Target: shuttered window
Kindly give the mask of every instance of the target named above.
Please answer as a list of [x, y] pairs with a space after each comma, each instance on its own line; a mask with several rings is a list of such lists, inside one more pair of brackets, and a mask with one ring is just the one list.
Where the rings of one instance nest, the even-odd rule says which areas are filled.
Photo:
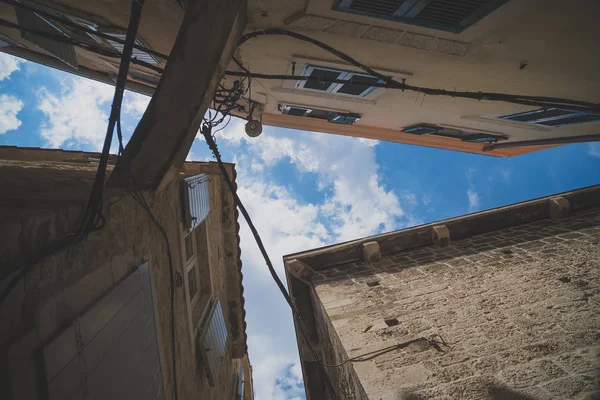
[[209, 184], [207, 175], [203, 174], [193, 176], [183, 180], [182, 186], [183, 204], [184, 208], [183, 213], [184, 225], [188, 230], [190, 232], [204, 220], [210, 211], [210, 205], [208, 185]]
[[509, 0], [338, 0], [334, 7], [335, 10], [373, 17], [393, 20], [404, 23], [419, 25], [435, 29], [444, 30], [458, 33], [470, 26]]
[[[51, 54], [71, 67], [76, 68], [78, 67], [77, 59], [73, 45], [60, 42], [34, 33], [22, 31], [21, 36], [26, 40], [36, 45]], [[62, 35], [69, 37], [65, 31], [61, 29], [59, 25], [55, 24], [50, 20], [40, 16], [32, 11], [16, 8], [17, 19], [20, 26], [56, 35]]]
[[222, 308], [219, 299], [215, 299], [211, 304], [205, 320], [200, 327], [198, 339], [198, 348], [202, 363], [206, 371], [209, 383], [214, 386], [217, 380], [221, 365], [225, 354], [227, 338], [228, 335], [226, 325], [224, 320]]
[[[159, 60], [154, 56], [137, 48], [133, 48], [132, 54], [132, 58], [152, 64], [159, 64]], [[105, 39], [111, 46], [121, 53], [123, 52], [124, 44], [119, 42], [108, 39]], [[114, 33], [104, 32], [111, 36], [124, 41], [126, 37], [126, 33]], [[142, 47], [147, 47], [147, 45], [138, 37], [135, 38], [135, 44]]]
[[431, 135], [447, 137], [459, 139], [466, 142], [477, 143], [490, 143], [508, 139], [508, 137], [504, 135], [479, 132], [469, 132], [458, 129], [447, 128], [429, 124], [420, 124], [418, 125], [414, 125], [403, 129], [402, 132], [418, 135]]
[[531, 124], [541, 125], [551, 127], [556, 127], [600, 121], [600, 114], [595, 114], [589, 113], [556, 108], [546, 108], [526, 112], [502, 116], [500, 118], [502, 119]]
[[[45, 393], [40, 397], [49, 400], [97, 399], [160, 400], [164, 399], [162, 374], [155, 323], [155, 314], [149, 264], [145, 263], [97, 301], [90, 309], [81, 315], [60, 334], [40, 349], [38, 361], [40, 389]], [[111, 269], [110, 265], [102, 267]]]
[[241, 364], [236, 374], [234, 383], [235, 382], [233, 390], [234, 395], [233, 396], [233, 400], [244, 400], [245, 381], [244, 366], [245, 365]]

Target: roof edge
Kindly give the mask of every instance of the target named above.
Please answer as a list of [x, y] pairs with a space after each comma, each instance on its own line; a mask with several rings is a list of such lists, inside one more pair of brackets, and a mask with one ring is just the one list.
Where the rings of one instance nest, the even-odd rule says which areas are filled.
[[452, 241], [506, 228], [550, 218], [550, 208], [551, 198], [562, 197], [569, 201], [570, 211], [573, 212], [600, 205], [600, 185], [596, 185], [561, 193], [461, 216], [382, 234], [367, 237], [351, 241], [302, 252], [286, 255], [282, 258], [286, 261], [297, 258], [315, 270], [319, 270], [338, 265], [362, 260], [362, 245], [367, 242], [378, 241], [382, 255], [400, 252], [433, 244], [431, 231], [434, 226], [444, 225], [448, 228]]

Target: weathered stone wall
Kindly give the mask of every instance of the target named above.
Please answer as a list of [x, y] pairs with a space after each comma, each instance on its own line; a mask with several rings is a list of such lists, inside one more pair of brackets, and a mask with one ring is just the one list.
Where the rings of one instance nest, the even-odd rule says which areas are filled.
[[[340, 364], [348, 358], [348, 354], [340, 339], [335, 333], [335, 327], [326, 316], [326, 312], [322, 304], [317, 300], [313, 305], [315, 311], [316, 327], [321, 344], [320, 355], [323, 363], [330, 365], [335, 365]], [[337, 395], [343, 399], [349, 399], [364, 400], [368, 399], [356, 373], [349, 362], [336, 367], [330, 366], [318, 366], [317, 371], [319, 371], [323, 378], [326, 378], [321, 369], [325, 369]], [[324, 381], [324, 387], [327, 388], [327, 383]], [[325, 392], [329, 394], [329, 392], [326, 388]]]
[[[60, 333], [62, 329], [147, 259], [150, 263], [157, 319], [157, 332], [166, 400], [173, 398], [173, 390], [170, 315], [171, 309], [169, 267], [164, 239], [142, 209], [128, 196], [118, 196], [106, 201], [107, 226], [103, 229], [90, 234], [86, 240], [41, 262], [19, 284], [0, 309], [0, 399], [39, 399], [39, 392], [35, 385], [36, 380], [34, 351]], [[240, 312], [230, 304], [241, 303], [241, 297], [230, 302], [227, 293], [240, 293], [239, 273], [236, 264], [229, 261], [237, 259], [237, 249], [230, 246], [235, 241], [228, 237], [226, 245], [222, 227], [225, 222], [236, 224], [231, 195], [224, 201], [221, 197], [227, 193], [215, 165], [205, 165], [203, 172], [209, 173], [211, 209], [207, 222], [213, 294], [221, 299], [226, 322], [230, 331], [232, 322], [240, 318], [231, 315], [232, 311]], [[228, 399], [232, 397], [234, 375], [242, 359], [232, 359], [234, 353], [241, 357], [233, 344], [232, 334], [228, 337], [227, 349], [217, 385], [210, 388], [202, 368], [198, 366], [193, 349], [183, 285], [175, 285], [176, 354], [179, 399]], [[43, 225], [53, 237], [60, 237], [80, 220], [81, 206], [69, 206], [44, 209], [44, 225], [39, 223], [39, 213], [27, 214], [25, 207], [13, 224], [3, 224], [1, 237], [18, 237], [9, 247], [5, 241], [3, 249], [10, 247], [11, 258], [17, 259], [27, 252], [34, 252], [40, 248], [40, 243], [48, 242], [33, 233]], [[180, 228], [181, 214], [179, 181], [169, 184], [164, 190], [147, 195], [151, 210], [168, 233], [176, 275], [183, 272]], [[30, 175], [30, 182], [35, 188], [36, 176]], [[4, 288], [8, 278], [0, 282], [0, 288]], [[9, 230], [16, 225], [20, 227], [19, 231]], [[4, 209], [7, 216], [10, 210]]]
[[422, 337], [441, 336], [448, 345], [437, 348], [426, 342], [417, 343], [353, 365], [369, 398], [380, 400], [403, 399], [592, 399], [600, 397], [600, 208], [578, 212], [565, 220], [549, 219], [452, 242], [448, 247], [429, 246], [384, 256], [381, 261], [371, 264], [358, 262], [320, 271], [323, 275], [313, 279], [316, 292], [338, 337], [350, 357]]

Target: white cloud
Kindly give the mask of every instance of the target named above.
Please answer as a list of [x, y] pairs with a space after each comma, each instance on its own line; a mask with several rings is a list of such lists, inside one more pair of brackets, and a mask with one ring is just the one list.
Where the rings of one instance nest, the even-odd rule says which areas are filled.
[[[278, 130], [269, 128], [258, 138], [250, 139], [245, 135], [242, 120], [232, 121], [229, 128], [218, 134], [217, 140], [225, 140], [231, 144], [238, 145], [245, 141], [250, 147], [250, 155], [254, 157], [252, 164], [254, 169], [258, 169], [256, 163], [271, 167], [286, 158], [301, 172], [317, 174], [320, 190], [329, 189], [332, 193], [320, 207], [322, 215], [331, 219], [332, 241], [343, 241], [375, 234], [381, 230], [388, 231], [404, 225], [410, 218], [405, 215], [398, 198], [393, 192], [386, 189], [380, 182], [379, 168], [375, 161], [375, 142], [364, 139], [358, 139], [345, 136], [318, 133]], [[404, 224], [400, 223], [399, 219], [405, 217]]]
[[416, 194], [411, 192], [405, 191], [402, 196], [404, 200], [412, 205], [417, 205], [418, 203], [417, 196]]
[[588, 144], [588, 154], [594, 157], [599, 158], [600, 158], [600, 143], [596, 142], [594, 143], [592, 143]]
[[471, 212], [478, 211], [480, 208], [480, 198], [478, 193], [472, 188], [471, 188], [467, 190], [468, 204], [468, 211]]
[[19, 66], [23, 61], [13, 56], [0, 52], [0, 81], [1, 81], [9, 77], [14, 72], [19, 70]]
[[141, 117], [145, 111], [151, 98], [147, 96], [140, 94], [132, 92], [127, 91], [124, 96], [123, 103], [123, 111], [135, 117]]
[[[224, 159], [236, 161], [238, 193], [258, 230], [278, 274], [285, 283], [282, 259], [284, 255], [395, 229], [419, 221], [404, 212], [397, 195], [382, 184], [375, 156], [377, 142], [349, 137], [269, 128], [258, 138], [250, 139], [244, 133], [244, 121], [235, 118], [226, 129], [216, 134]], [[240, 214], [240, 238], [244, 275], [249, 353], [253, 368], [253, 377], [257, 400], [289, 400], [303, 397], [301, 373], [291, 313], [271, 277], [246, 223]], [[271, 169], [284, 160], [294, 165], [297, 180], [307, 173], [317, 178], [318, 195], [314, 201], [301, 200], [293, 190], [293, 185], [277, 184], [269, 177]], [[408, 201], [417, 200], [407, 191]]]
[[46, 118], [42, 125], [40, 133], [50, 146], [57, 147], [63, 145], [68, 141], [73, 141], [78, 144], [87, 144], [92, 146], [94, 150], [100, 150], [106, 133], [108, 116], [101, 107], [112, 100], [114, 91], [112, 86], [83, 78], [75, 77], [63, 82], [61, 93], [57, 96], [42, 87], [38, 100], [38, 108], [45, 114]]
[[23, 102], [17, 98], [12, 96], [4, 95], [0, 95], [0, 134], [3, 134], [9, 131], [18, 129], [22, 122], [17, 118], [17, 114], [22, 110], [23, 106]]

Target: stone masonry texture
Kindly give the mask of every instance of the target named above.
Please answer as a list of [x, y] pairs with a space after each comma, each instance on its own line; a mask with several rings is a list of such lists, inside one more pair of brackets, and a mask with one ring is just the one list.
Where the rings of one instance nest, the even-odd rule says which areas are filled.
[[369, 399], [381, 400], [468, 399], [564, 399], [591, 400], [600, 398], [600, 208], [592, 208], [563, 219], [549, 219], [451, 242], [447, 247], [428, 246], [385, 256], [382, 260], [371, 264], [359, 262], [327, 269], [312, 280], [317, 297], [312, 300], [326, 311], [325, 322], [334, 326], [325, 341], [343, 346], [338, 352], [352, 357], [417, 338], [438, 335], [447, 343], [436, 348], [425, 341], [383, 354], [368, 361], [351, 363]]

